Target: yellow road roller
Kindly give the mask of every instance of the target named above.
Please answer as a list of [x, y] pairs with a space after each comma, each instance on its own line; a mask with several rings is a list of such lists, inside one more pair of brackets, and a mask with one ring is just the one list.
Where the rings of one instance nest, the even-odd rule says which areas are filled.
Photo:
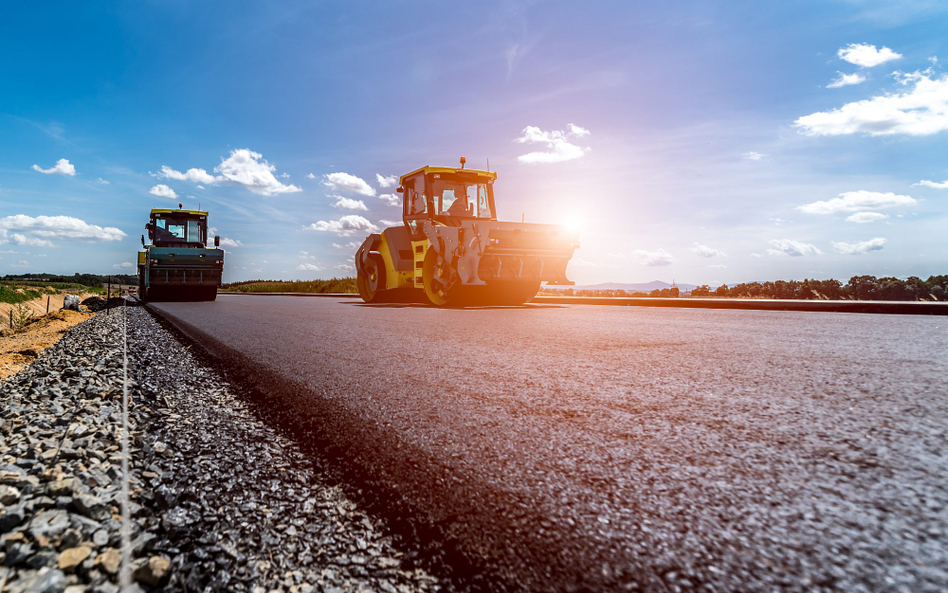
[[467, 169], [462, 156], [459, 168], [426, 166], [401, 176], [397, 190], [402, 195], [403, 223], [368, 236], [355, 253], [358, 290], [364, 302], [420, 301], [441, 307], [501, 305], [520, 305], [534, 298], [543, 282], [559, 285], [573, 285], [566, 277], [566, 267], [578, 245], [578, 233], [559, 225], [497, 221], [493, 186], [498, 176], [495, 172]]

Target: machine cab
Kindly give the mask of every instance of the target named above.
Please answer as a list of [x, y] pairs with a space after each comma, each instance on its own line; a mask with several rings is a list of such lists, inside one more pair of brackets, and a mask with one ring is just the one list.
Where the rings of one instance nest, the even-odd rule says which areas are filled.
[[205, 247], [207, 243], [207, 212], [194, 210], [152, 209], [149, 223], [145, 225], [152, 245], [159, 247]]
[[496, 178], [496, 173], [484, 171], [463, 169], [463, 160], [461, 169], [426, 166], [401, 177], [399, 190], [403, 195], [403, 219], [414, 241], [423, 238], [422, 226], [424, 221], [431, 220], [449, 226], [459, 226], [464, 219], [497, 220], [493, 192], [493, 182]]

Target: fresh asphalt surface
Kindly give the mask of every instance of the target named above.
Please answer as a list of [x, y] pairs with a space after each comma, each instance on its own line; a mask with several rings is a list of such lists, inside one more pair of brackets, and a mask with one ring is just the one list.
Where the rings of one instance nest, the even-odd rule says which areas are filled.
[[457, 588], [571, 590], [861, 590], [944, 591], [948, 584], [948, 324], [943, 317], [568, 306], [448, 310], [402, 305], [366, 305], [352, 299], [224, 296], [211, 303], [155, 303], [153, 308], [230, 367], [235, 376], [256, 385], [261, 408], [334, 461], [368, 504], [387, 517], [394, 530], [436, 555]]

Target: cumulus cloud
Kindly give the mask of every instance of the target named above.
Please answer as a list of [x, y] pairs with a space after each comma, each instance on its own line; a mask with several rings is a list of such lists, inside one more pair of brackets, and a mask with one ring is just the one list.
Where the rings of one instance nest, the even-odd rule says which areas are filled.
[[318, 271], [322, 269], [318, 266], [310, 263], [300, 263], [296, 268], [297, 270], [306, 271]]
[[220, 245], [224, 247], [229, 247], [233, 248], [242, 246], [242, 242], [238, 240], [234, 240], [223, 236], [220, 240]]
[[867, 253], [871, 251], [876, 251], [881, 250], [886, 242], [885, 238], [878, 237], [869, 240], [855, 243], [839, 242], [832, 242], [832, 245], [835, 250], [841, 253], [853, 255], [859, 255]]
[[57, 239], [96, 242], [108, 242], [121, 240], [127, 234], [114, 227], [103, 227], [87, 223], [80, 219], [67, 216], [45, 216], [31, 217], [22, 214], [0, 218], [0, 244], [11, 242], [19, 245], [52, 246], [51, 240]]
[[366, 233], [378, 232], [379, 228], [368, 220], [359, 215], [352, 214], [343, 216], [337, 220], [324, 221], [320, 220], [304, 228], [310, 230], [325, 232], [332, 232], [342, 236], [348, 236], [355, 232]]
[[121, 262], [123, 263], [113, 264], [113, 268], [120, 270], [131, 270], [135, 268], [135, 264], [131, 262]]
[[742, 154], [742, 159], [749, 160], [758, 161], [762, 159], [767, 156], [767, 155], [754, 151], [750, 151]]
[[170, 198], [174, 199], [178, 197], [175, 191], [168, 186], [163, 184], [157, 184], [148, 192], [151, 194], [159, 197]]
[[336, 199], [336, 200], [332, 207], [346, 209], [367, 211], [368, 209], [362, 200], [351, 199], [343, 196], [333, 195], [328, 196]]
[[380, 222], [383, 225], [387, 227], [390, 226], [398, 226], [403, 224], [403, 221], [399, 220], [395, 220], [381, 219]]
[[335, 266], [334, 267], [339, 270], [346, 271], [355, 271], [355, 267], [353, 266], [354, 265], [342, 263], [344, 264], [339, 264]]
[[849, 44], [844, 48], [840, 48], [837, 53], [838, 57], [845, 61], [858, 66], [868, 68], [876, 66], [886, 62], [902, 58], [902, 55], [885, 46], [878, 50], [875, 45], [860, 43], [858, 44]]
[[928, 180], [924, 180], [912, 185], [927, 187], [937, 189], [948, 189], [948, 180], [941, 182], [936, 182]]
[[589, 131], [573, 124], [568, 124], [568, 131], [560, 130], [545, 131], [535, 126], [528, 126], [524, 128], [520, 136], [514, 140], [518, 143], [541, 143], [546, 144], [546, 150], [533, 152], [518, 156], [519, 161], [525, 163], [558, 163], [581, 158], [590, 149], [575, 145], [570, 141], [590, 135]]
[[165, 165], [163, 165], [156, 176], [160, 178], [164, 178], [182, 181], [190, 181], [196, 183], [212, 184], [223, 179], [209, 174], [205, 169], [191, 168], [184, 173], [175, 170]]
[[109, 185], [110, 183], [109, 181], [100, 177], [97, 179], [97, 183], [105, 185]]
[[399, 197], [395, 194], [381, 194], [377, 197], [387, 205], [396, 207], [401, 206], [401, 202]]
[[316, 177], [313, 173], [309, 173], [307, 176], [307, 178], [311, 179], [315, 179]]
[[852, 212], [883, 209], [902, 206], [909, 206], [918, 203], [915, 199], [906, 195], [899, 195], [889, 192], [884, 193], [861, 190], [845, 192], [830, 200], [814, 202], [797, 207], [800, 211], [810, 214], [830, 214], [842, 212]]
[[725, 253], [721, 251], [699, 243], [695, 242], [690, 250], [702, 257], [709, 258], [720, 256], [721, 257], [726, 257]]
[[834, 136], [860, 133], [875, 136], [903, 134], [913, 136], [931, 135], [948, 129], [948, 75], [934, 79], [930, 73], [917, 72], [901, 76], [900, 83], [913, 85], [908, 91], [875, 96], [869, 99], [848, 103], [837, 109], [815, 113], [798, 118], [794, 123], [800, 133], [810, 136]]
[[383, 176], [380, 174], [376, 174], [376, 179], [379, 187], [384, 188], [392, 187], [396, 185], [398, 180], [396, 176]]
[[376, 194], [376, 190], [370, 186], [367, 182], [357, 176], [342, 172], [337, 172], [324, 175], [324, 185], [334, 190], [354, 193], [365, 196], [374, 197]]
[[857, 212], [847, 217], [845, 221], [857, 223], [868, 223], [886, 219], [890, 217], [885, 214], [874, 212]]
[[345, 244], [345, 245], [333, 242], [331, 246], [338, 249], [355, 249], [359, 247], [361, 243], [356, 241], [352, 241]]
[[156, 177], [203, 184], [229, 184], [240, 185], [259, 195], [268, 196], [302, 191], [298, 186], [281, 183], [274, 174], [276, 167], [265, 160], [261, 154], [248, 149], [235, 149], [213, 170], [218, 175], [213, 175], [201, 168], [189, 168], [184, 173], [163, 165]]
[[816, 255], [823, 253], [820, 249], [813, 245], [808, 243], [787, 239], [776, 239], [769, 242], [774, 247], [766, 251], [770, 255], [787, 255], [797, 257], [812, 254]]
[[54, 246], [51, 241], [34, 237], [28, 237], [22, 234], [14, 233], [10, 235], [10, 241], [14, 244], [23, 246], [52, 247]]
[[214, 169], [224, 181], [244, 186], [250, 191], [259, 195], [268, 196], [285, 193], [292, 193], [302, 191], [299, 187], [282, 183], [274, 176], [275, 166], [268, 163], [260, 154], [247, 149], [236, 149]]
[[856, 85], [860, 84], [866, 80], [865, 76], [858, 73], [847, 74], [837, 71], [838, 77], [826, 86], [826, 88], [840, 88], [846, 86]]
[[48, 169], [44, 169], [36, 164], [32, 165], [32, 169], [43, 174], [55, 174], [71, 176], [76, 176], [76, 168], [66, 159], [59, 159], [54, 166]]
[[660, 248], [655, 251], [639, 250], [634, 251], [632, 254], [639, 258], [641, 264], [648, 266], [666, 266], [670, 265], [675, 261], [674, 257], [663, 249]]

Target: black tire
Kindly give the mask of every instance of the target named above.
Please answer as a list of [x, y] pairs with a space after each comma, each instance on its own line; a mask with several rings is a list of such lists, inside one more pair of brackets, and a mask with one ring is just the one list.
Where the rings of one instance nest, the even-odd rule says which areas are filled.
[[209, 287], [205, 289], [204, 300], [207, 301], [215, 301], [217, 297], [218, 287], [214, 286], [215, 287]]
[[383, 257], [377, 253], [371, 253], [367, 257], [368, 261], [364, 266], [360, 266], [357, 271], [357, 286], [361, 297], [365, 303], [379, 302], [383, 301], [382, 297], [385, 293], [386, 279], [386, 272]]
[[508, 306], [513, 306], [522, 305], [531, 300], [536, 296], [540, 289], [540, 281], [503, 281], [494, 283], [488, 284], [488, 298], [493, 305]]

